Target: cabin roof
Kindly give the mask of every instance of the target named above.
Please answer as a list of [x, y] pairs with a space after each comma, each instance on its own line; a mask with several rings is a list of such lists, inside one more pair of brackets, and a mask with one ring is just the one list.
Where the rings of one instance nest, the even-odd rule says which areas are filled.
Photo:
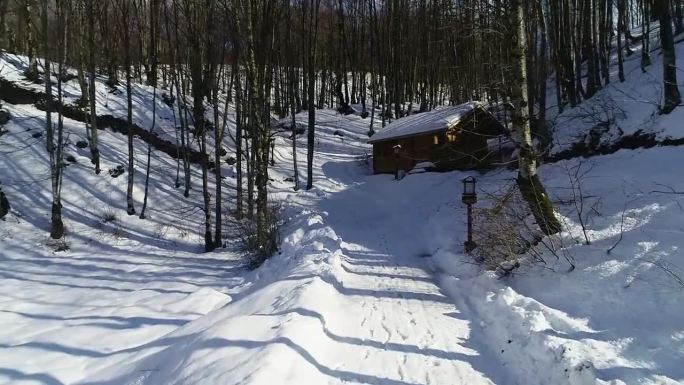
[[425, 134], [444, 130], [456, 124], [463, 118], [467, 116], [477, 108], [482, 106], [482, 102], [472, 101], [460, 105], [439, 107], [427, 112], [419, 113], [398, 119], [386, 126], [384, 130], [376, 132], [368, 141], [368, 143], [373, 143], [412, 136], [420, 134]]

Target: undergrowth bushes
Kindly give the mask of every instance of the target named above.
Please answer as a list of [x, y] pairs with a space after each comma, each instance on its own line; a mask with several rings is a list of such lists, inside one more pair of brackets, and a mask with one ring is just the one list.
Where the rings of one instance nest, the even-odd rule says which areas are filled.
[[277, 203], [273, 203], [269, 206], [266, 225], [267, 227], [267, 237], [266, 242], [260, 243], [257, 238], [257, 223], [256, 218], [244, 218], [239, 220], [235, 220], [234, 226], [237, 231], [237, 235], [240, 249], [248, 255], [248, 260], [250, 268], [257, 268], [278, 251], [281, 241], [281, 228], [284, 224], [284, 220], [282, 216], [282, 206]]
[[557, 235], [546, 237], [534, 220], [533, 214], [513, 181], [494, 194], [489, 194], [488, 199], [492, 204], [488, 207], [474, 209], [474, 236], [477, 246], [472, 253], [473, 259], [485, 269], [495, 271], [500, 275], [507, 275], [524, 263], [533, 263], [546, 264], [548, 255], [557, 259], [562, 257], [574, 268], [573, 258], [562, 249], [562, 238]]

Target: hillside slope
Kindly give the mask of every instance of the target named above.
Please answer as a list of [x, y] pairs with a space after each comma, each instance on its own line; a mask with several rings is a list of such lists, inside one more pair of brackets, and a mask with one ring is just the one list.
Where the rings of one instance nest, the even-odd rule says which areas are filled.
[[[678, 107], [668, 115], [660, 115], [660, 107], [663, 102], [663, 77], [662, 54], [659, 47], [659, 29], [656, 24], [650, 26], [651, 45], [650, 56], [653, 64], [642, 70], [640, 63], [641, 59], [641, 45], [633, 45], [633, 54], [624, 58], [625, 82], [619, 82], [616, 52], [612, 52], [610, 71], [610, 82], [601, 89], [591, 98], [584, 101], [574, 108], [568, 106], [559, 114], [556, 98], [555, 81], [549, 81], [547, 88], [547, 116], [550, 120], [554, 138], [551, 157], [566, 159], [570, 157], [612, 153], [620, 149], [684, 144], [684, 133], [679, 123], [684, 117], [684, 109]], [[680, 62], [684, 56], [684, 45], [681, 40], [675, 47], [675, 54]], [[681, 74], [677, 73], [679, 82], [682, 83]], [[640, 28], [633, 33], [639, 34]]]

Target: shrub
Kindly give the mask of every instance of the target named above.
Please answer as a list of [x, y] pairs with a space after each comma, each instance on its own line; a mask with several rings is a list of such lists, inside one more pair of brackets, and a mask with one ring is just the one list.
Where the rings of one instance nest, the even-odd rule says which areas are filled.
[[115, 222], [118, 219], [116, 214], [112, 208], [108, 206], [104, 208], [104, 209], [101, 216], [101, 219], [103, 223]]
[[536, 263], [547, 264], [544, 256], [548, 253], [558, 259], [562, 255], [569, 264], [574, 268], [574, 262], [571, 256], [562, 249], [561, 245], [556, 243], [558, 236], [546, 237], [536, 223], [530, 210], [519, 191], [516, 184], [512, 182], [497, 193], [488, 195], [489, 200], [494, 203], [488, 208], [476, 208], [474, 212], [473, 231], [477, 246], [472, 254], [476, 262], [486, 269], [495, 271], [501, 276], [511, 273], [514, 269], [518, 268], [523, 260], [530, 263]]
[[474, 208], [473, 233], [478, 247], [473, 251], [473, 255], [478, 263], [482, 264], [485, 269], [495, 270], [503, 263], [508, 263], [516, 260], [529, 249], [539, 235], [528, 231], [527, 226], [520, 226], [521, 222], [525, 221], [531, 213], [514, 184], [507, 186], [498, 194], [490, 195], [490, 199], [494, 202], [492, 206], [485, 208]]
[[256, 218], [247, 218], [236, 221], [240, 248], [248, 255], [250, 268], [254, 269], [258, 267], [275, 253], [279, 251], [279, 246], [281, 242], [281, 235], [280, 230], [284, 222], [281, 215], [282, 209], [279, 204], [271, 204], [268, 209], [267, 224], [267, 237], [266, 242], [260, 243], [257, 236], [257, 223]]
[[67, 240], [66, 233], [62, 238], [58, 239], [52, 239], [50, 238], [47, 242], [47, 246], [51, 248], [56, 252], [61, 252], [68, 251], [70, 248], [70, 244]]

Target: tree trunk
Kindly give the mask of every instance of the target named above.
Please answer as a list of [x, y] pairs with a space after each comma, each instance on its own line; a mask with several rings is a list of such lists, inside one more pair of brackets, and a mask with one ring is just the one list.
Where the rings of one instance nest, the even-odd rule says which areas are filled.
[[4, 218], [9, 212], [11, 207], [8, 199], [0, 187], [0, 219]]
[[650, 9], [649, 4], [650, 0], [642, 0], [642, 15], [643, 19], [642, 26], [642, 43], [641, 68], [642, 72], [646, 72], [646, 68], [651, 64], [650, 51]]
[[299, 176], [297, 160], [297, 138], [296, 113], [296, 104], [295, 100], [293, 96], [294, 92], [296, 77], [295, 69], [291, 67], [290, 70], [289, 92], [291, 97], [290, 100], [290, 105], [292, 136], [292, 142], [293, 164], [293, 173], [294, 191], [299, 191]]
[[672, 31], [672, 20], [670, 12], [670, 8], [667, 0], [654, 0], [653, 5], [653, 11], [659, 16], [661, 44], [663, 55], [663, 73], [664, 103], [660, 113], [667, 114], [671, 112], [680, 104], [681, 100], [677, 82], [677, 73], [674, 43]]
[[624, 70], [624, 63], [622, 47], [622, 41], [623, 33], [626, 27], [625, 24], [625, 2], [628, 0], [617, 0], [618, 14], [617, 32], [616, 41], [617, 46], [618, 66], [618, 77], [621, 83], [625, 81]]
[[[227, 117], [228, 103], [226, 100], [223, 116], [223, 121], [220, 125], [219, 118], [219, 81], [218, 77], [223, 75], [223, 64], [218, 75], [214, 77], [212, 104], [213, 104], [214, 132], [215, 151], [214, 154], [214, 163], [216, 196], [215, 201], [215, 231], [214, 240], [216, 247], [222, 247], [222, 185], [221, 162], [221, 154], [224, 134], [227, 123]], [[234, 65], [235, 70], [238, 65]]]
[[537, 63], [538, 69], [538, 111], [536, 128], [542, 151], [546, 152], [549, 150], [553, 140], [551, 131], [549, 130], [546, 119], [547, 79], [548, 81], [547, 66], [547, 28], [546, 23], [541, 6], [537, 6], [537, 12], [540, 24], [539, 28], [540, 32], [540, 52]]
[[91, 154], [91, 161], [95, 166], [95, 173], [100, 174], [100, 159], [98, 145], [97, 110], [96, 109], [96, 86], [95, 41], [94, 37], [95, 33], [95, 25], [94, 4], [96, 0], [88, 0], [86, 5], [87, 9], [88, 27], [88, 69], [89, 75], [88, 80], [89, 84], [88, 88], [89, 94], [88, 100], [89, 104], [89, 115], [91, 130], [90, 141], [89, 145]]
[[25, 74], [26, 78], [32, 81], [37, 81], [39, 77], [38, 64], [35, 49], [34, 35], [32, 27], [33, 5], [33, 0], [25, 0], [25, 18], [24, 22], [27, 33], [26, 39], [27, 45], [27, 54], [29, 62], [28, 68]]
[[684, 11], [683, 7], [682, 2], [681, 0], [675, 0], [675, 35], [677, 35], [683, 32], [684, 32]]
[[[62, 79], [61, 75], [66, 54], [66, 39], [68, 22], [63, 1], [58, 0], [56, 4], [57, 8], [59, 38], [58, 49], [58, 73], [59, 73], [57, 85], [58, 89], [58, 109], [57, 140], [53, 145], [54, 135], [51, 125], [51, 118], [45, 120], [50, 126], [48, 130], [48, 151], [50, 155], [51, 171], [52, 197], [51, 214], [51, 227], [50, 236], [54, 239], [59, 239], [63, 237], [65, 232], [64, 226], [61, 215], [62, 204], [61, 203], [61, 195], [63, 164], [63, 126]], [[45, 62], [46, 64], [46, 93], [49, 99], [47, 104], [51, 106], [52, 100], [52, 96], [50, 81], [49, 61], [46, 56]], [[47, 7], [45, 4], [43, 25], [47, 27]], [[45, 47], [46, 53], [49, 46], [47, 34], [45, 35]], [[51, 108], [48, 106], [47, 111], [48, 117], [51, 113]]]
[[[144, 195], [143, 202], [140, 214], [140, 219], [145, 219], [145, 213], [147, 205], [148, 198], [149, 182], [151, 163], [151, 157], [152, 147], [149, 141], [147, 147], [147, 154], [146, 169], [144, 189]], [[150, 134], [154, 136], [154, 131], [156, 123], [156, 95], [157, 87], [156, 89], [156, 82], [153, 91], [153, 96], [152, 100], [153, 104], [152, 115], [153, 116], [152, 123], [150, 130]]]
[[211, 209], [211, 204], [208, 183], [208, 157], [206, 149], [206, 128], [203, 103], [205, 92], [205, 81], [203, 75], [203, 66], [200, 52], [195, 52], [190, 60], [192, 90], [193, 104], [193, 117], [195, 134], [198, 138], [199, 142], [201, 157], [202, 185], [203, 196], [204, 226], [204, 237], [205, 253], [214, 250], [214, 244], [212, 240]]
[[235, 141], [236, 175], [236, 215], [237, 219], [242, 219], [243, 211], [243, 170], [242, 166], [243, 156], [242, 144], [243, 140], [243, 130], [244, 112], [243, 108], [244, 98], [241, 77], [238, 70], [235, 86], [236, 88], [236, 132]]
[[128, 22], [129, 14], [129, 6], [126, 0], [124, 0], [122, 7], [122, 15], [121, 15], [123, 30], [124, 56], [124, 60], [126, 79], [127, 105], [127, 128], [128, 150], [127, 194], [126, 197], [128, 215], [135, 215], [135, 210], [133, 196], [134, 174], [134, 149], [133, 145], [132, 96], [131, 54], [130, 50], [131, 42], [131, 34]]
[[523, 9], [522, 0], [513, 0], [511, 4], [514, 26], [512, 47], [513, 69], [512, 96], [514, 104], [513, 127], [518, 134], [519, 156], [519, 171], [517, 181], [522, 195], [528, 204], [538, 224], [543, 232], [548, 235], [559, 232], [561, 228], [560, 223], [555, 216], [551, 202], [537, 174], [536, 163], [536, 157], [532, 142], [527, 103], [527, 80], [526, 57], [527, 49], [525, 19]]
[[[307, 36], [308, 42], [307, 46], [308, 50], [307, 70], [309, 79], [308, 90], [308, 96], [309, 100], [313, 101], [315, 97], [315, 86], [314, 82], [315, 76], [315, 66], [318, 24], [319, 15], [318, 14], [320, 0], [307, 0], [309, 10], [308, 15], [308, 32]], [[309, 103], [308, 108], [308, 122], [307, 145], [307, 182], [306, 189], [309, 190], [313, 188], [313, 166], [315, 139], [315, 108], [314, 103]], [[338, 88], [340, 79], [338, 78]], [[341, 95], [340, 90], [338, 94]]]
[[11, 48], [9, 42], [7, 26], [7, 10], [9, 1], [0, 1], [0, 46], [2, 47]]
[[158, 24], [157, 21], [159, 10], [159, 0], [150, 0], [150, 29], [149, 44], [148, 48], [149, 52], [148, 56], [150, 61], [149, 66], [149, 71], [147, 75], [147, 81], [148, 85], [155, 87], [157, 86], [158, 70], [157, 47]]

